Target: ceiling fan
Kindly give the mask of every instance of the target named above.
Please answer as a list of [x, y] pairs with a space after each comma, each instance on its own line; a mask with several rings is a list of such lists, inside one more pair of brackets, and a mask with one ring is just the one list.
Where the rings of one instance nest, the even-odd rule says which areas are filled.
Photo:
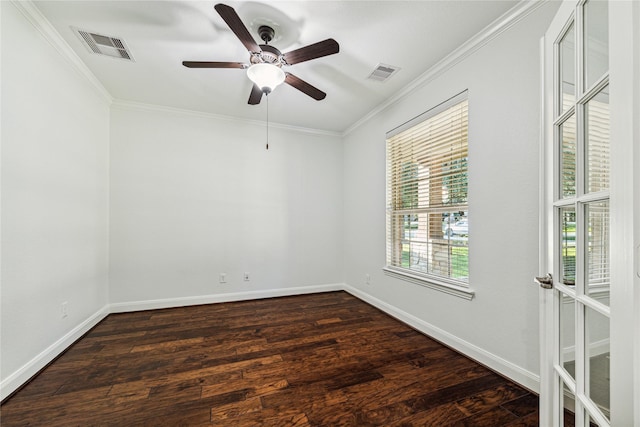
[[240, 62], [182, 61], [183, 66], [191, 68], [230, 68], [247, 69], [247, 75], [254, 83], [249, 97], [248, 104], [255, 105], [260, 103], [263, 94], [267, 95], [278, 85], [283, 82], [318, 100], [326, 98], [326, 93], [322, 91], [296, 76], [288, 72], [283, 72], [282, 67], [334, 54], [339, 52], [339, 44], [333, 39], [327, 39], [283, 54], [276, 48], [268, 44], [273, 39], [275, 32], [271, 27], [264, 25], [259, 27], [258, 32], [265, 44], [258, 45], [253, 38], [233, 8], [224, 4], [216, 4], [215, 9], [249, 52], [249, 64]]

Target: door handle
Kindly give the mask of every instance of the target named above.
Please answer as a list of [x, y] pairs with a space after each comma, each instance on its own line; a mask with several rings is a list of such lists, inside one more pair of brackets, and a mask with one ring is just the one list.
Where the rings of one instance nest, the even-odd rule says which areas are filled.
[[541, 277], [535, 276], [535, 280], [542, 288], [547, 289], [552, 289], [553, 287], [553, 278], [551, 273], [549, 273], [545, 276]]

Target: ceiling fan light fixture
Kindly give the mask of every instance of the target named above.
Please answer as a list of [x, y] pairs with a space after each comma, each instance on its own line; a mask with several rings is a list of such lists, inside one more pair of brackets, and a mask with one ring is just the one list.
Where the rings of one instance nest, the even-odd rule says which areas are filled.
[[275, 65], [267, 63], [252, 64], [247, 70], [247, 75], [251, 81], [253, 81], [265, 94], [269, 93], [285, 80], [285, 73], [281, 68]]

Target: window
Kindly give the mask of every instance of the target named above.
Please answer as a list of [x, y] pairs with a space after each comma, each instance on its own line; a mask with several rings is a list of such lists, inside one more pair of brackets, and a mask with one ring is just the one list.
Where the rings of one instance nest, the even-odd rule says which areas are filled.
[[385, 273], [452, 293], [470, 297], [474, 294], [468, 289], [468, 240], [469, 236], [467, 195], [468, 191], [468, 103], [465, 91], [387, 134], [387, 257]]

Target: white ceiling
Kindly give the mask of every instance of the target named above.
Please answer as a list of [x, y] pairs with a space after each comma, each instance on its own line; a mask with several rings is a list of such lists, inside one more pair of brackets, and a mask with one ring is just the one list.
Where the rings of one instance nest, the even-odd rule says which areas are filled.
[[[259, 25], [267, 23], [276, 29], [276, 38], [270, 43], [284, 52], [332, 37], [341, 45], [339, 54], [289, 66], [287, 70], [327, 93], [325, 100], [316, 101], [288, 85], [279, 86], [269, 97], [269, 118], [270, 122], [341, 133], [417, 78], [444, 57], [516, 5], [516, 0], [483, 1], [271, 1], [267, 2], [225, 1], [234, 8], [257, 42], [262, 43], [256, 31]], [[181, 65], [182, 60], [248, 62], [248, 52], [214, 9], [214, 1], [35, 1], [39, 9], [115, 99], [177, 108], [255, 120], [266, 120], [266, 101], [254, 106], [246, 104], [252, 85], [241, 69], [190, 69]], [[135, 61], [131, 62], [90, 53], [70, 27], [123, 39], [130, 49]], [[366, 79], [379, 62], [397, 66], [402, 69], [384, 83]]]

